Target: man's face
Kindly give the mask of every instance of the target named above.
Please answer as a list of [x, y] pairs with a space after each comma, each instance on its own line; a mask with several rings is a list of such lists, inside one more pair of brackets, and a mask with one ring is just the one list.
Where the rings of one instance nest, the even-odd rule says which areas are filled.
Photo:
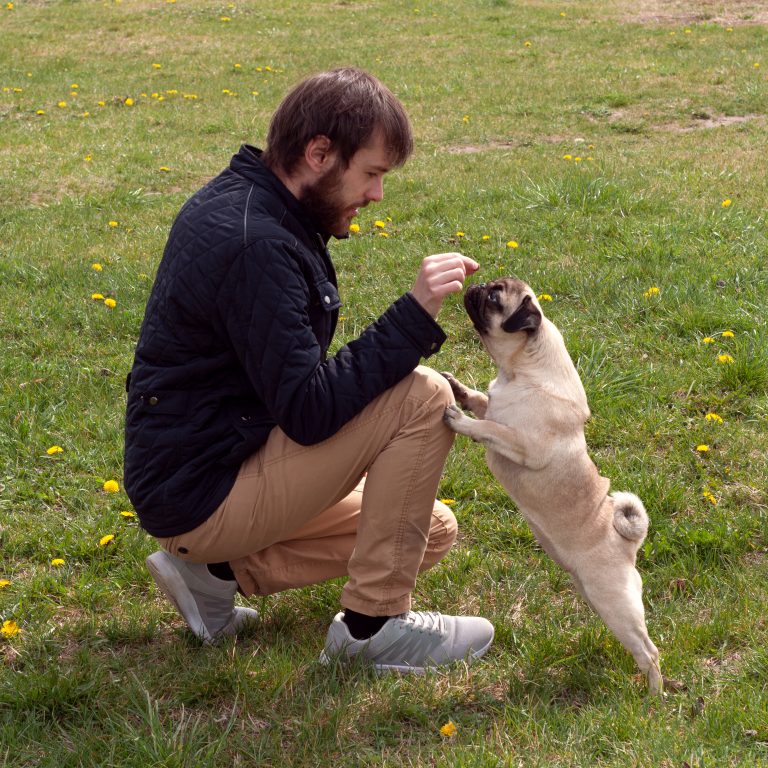
[[347, 235], [350, 224], [361, 208], [365, 207], [370, 201], [379, 201], [383, 199], [383, 177], [391, 168], [384, 143], [380, 136], [376, 135], [371, 143], [360, 149], [353, 155], [347, 168], [343, 169], [339, 160], [315, 181], [305, 186], [301, 192], [299, 199], [310, 211], [326, 233], [339, 237]]

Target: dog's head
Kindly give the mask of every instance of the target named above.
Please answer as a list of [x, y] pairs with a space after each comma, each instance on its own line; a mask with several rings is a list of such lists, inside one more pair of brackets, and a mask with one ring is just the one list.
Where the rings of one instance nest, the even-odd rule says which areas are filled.
[[491, 355], [498, 364], [502, 358], [515, 353], [537, 334], [542, 324], [543, 314], [534, 292], [525, 282], [508, 276], [485, 284], [473, 284], [465, 291], [464, 302], [468, 314], [481, 339]]

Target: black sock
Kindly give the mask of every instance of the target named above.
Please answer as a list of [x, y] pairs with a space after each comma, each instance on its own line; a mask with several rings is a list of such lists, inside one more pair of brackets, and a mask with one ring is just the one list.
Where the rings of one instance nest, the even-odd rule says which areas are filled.
[[379, 631], [390, 617], [388, 616], [370, 616], [353, 611], [349, 609], [345, 609], [343, 620], [348, 627], [349, 631], [353, 638], [360, 640], [368, 639]]
[[236, 581], [235, 576], [228, 562], [223, 562], [221, 563], [207, 564], [208, 571], [215, 577], [227, 581]]

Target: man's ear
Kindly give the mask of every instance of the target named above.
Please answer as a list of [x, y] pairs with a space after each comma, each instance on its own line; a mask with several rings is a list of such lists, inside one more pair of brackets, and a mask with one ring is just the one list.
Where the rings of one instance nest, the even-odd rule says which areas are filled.
[[304, 158], [307, 165], [313, 172], [321, 173], [331, 166], [333, 161], [332, 141], [326, 136], [321, 134], [312, 138], [305, 147]]
[[538, 329], [541, 323], [542, 314], [531, 300], [530, 296], [525, 296], [519, 308], [502, 323], [501, 328], [506, 332], [511, 333], [524, 330], [532, 332]]

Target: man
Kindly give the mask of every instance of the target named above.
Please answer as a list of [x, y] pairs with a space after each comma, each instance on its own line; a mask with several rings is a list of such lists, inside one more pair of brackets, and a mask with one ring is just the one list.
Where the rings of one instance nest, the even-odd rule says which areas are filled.
[[265, 595], [346, 575], [341, 611], [332, 621], [320, 661], [361, 655], [378, 669], [411, 671], [482, 655], [491, 644], [494, 629], [486, 619], [410, 611], [416, 574], [441, 560], [455, 540], [457, 524], [449, 509], [434, 499], [453, 435], [441, 422], [445, 406], [453, 400], [447, 381], [418, 362], [437, 351], [446, 338], [435, 320], [446, 295], [459, 290], [478, 264], [459, 254], [437, 254], [424, 259], [411, 291], [398, 299], [356, 339], [327, 357], [340, 306], [334, 269], [326, 245], [330, 236], [344, 237], [361, 207], [382, 199], [384, 174], [405, 162], [412, 150], [411, 130], [402, 105], [375, 77], [350, 67], [312, 76], [289, 92], [271, 120], [265, 152], [243, 145], [228, 167], [187, 202], [174, 222], [148, 303], [128, 384], [124, 483], [144, 527], [164, 547], [146, 560], [155, 582], [203, 642], [234, 634], [257, 616], [255, 610], [234, 606], [235, 593]]

